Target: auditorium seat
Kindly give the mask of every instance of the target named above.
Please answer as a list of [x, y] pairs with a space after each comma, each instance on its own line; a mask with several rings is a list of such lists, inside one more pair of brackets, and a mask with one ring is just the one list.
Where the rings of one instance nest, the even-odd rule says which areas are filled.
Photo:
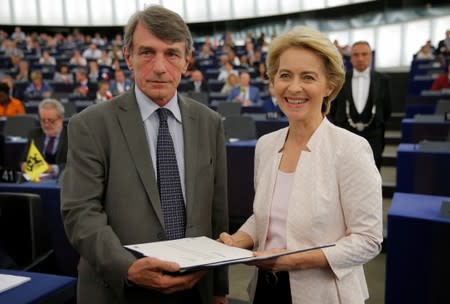
[[208, 79], [208, 83], [212, 92], [220, 92], [225, 83], [225, 81], [214, 79]]
[[64, 108], [65, 111], [64, 116], [65, 118], [69, 118], [73, 116], [73, 115], [77, 113], [77, 107], [75, 103], [73, 102], [68, 101], [61, 104], [65, 107]]
[[256, 131], [256, 127], [255, 122], [253, 118], [249, 116], [227, 116], [224, 121], [224, 126], [225, 136], [228, 141], [233, 140], [249, 140], [257, 138]]
[[191, 91], [193, 92], [189, 92], [188, 95], [189, 97], [207, 106], [208, 106], [209, 102], [209, 97], [207, 92], [197, 92]]
[[237, 102], [222, 102], [218, 104], [217, 105], [217, 111], [222, 117], [239, 116], [240, 116], [241, 112], [242, 104]]
[[18, 137], [27, 138], [30, 131], [38, 126], [38, 120], [36, 115], [30, 114], [20, 115], [10, 117], [6, 120], [4, 124], [3, 133], [5, 137]]
[[442, 114], [442, 115], [446, 113], [450, 113], [450, 100], [444, 99], [440, 99], [439, 101], [438, 99], [435, 110], [435, 114]]
[[43, 217], [42, 205], [40, 196], [36, 194], [26, 193], [20, 193], [0, 192], [0, 250], [13, 260], [9, 268], [28, 271], [36, 271], [40, 270], [41, 265], [48, 260], [53, 251], [50, 246], [48, 230]]

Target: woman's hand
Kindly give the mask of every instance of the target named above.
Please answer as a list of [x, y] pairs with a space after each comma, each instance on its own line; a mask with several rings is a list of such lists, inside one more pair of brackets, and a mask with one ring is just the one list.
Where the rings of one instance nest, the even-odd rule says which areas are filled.
[[236, 247], [235, 242], [233, 239], [232, 235], [229, 234], [225, 232], [222, 232], [219, 237], [219, 241], [226, 245]]
[[229, 234], [225, 232], [222, 232], [219, 237], [219, 241], [229, 246], [237, 247], [246, 249], [250, 249], [253, 248], [254, 244], [253, 240], [250, 236], [250, 235], [245, 232], [241, 231], [238, 231], [232, 235]]

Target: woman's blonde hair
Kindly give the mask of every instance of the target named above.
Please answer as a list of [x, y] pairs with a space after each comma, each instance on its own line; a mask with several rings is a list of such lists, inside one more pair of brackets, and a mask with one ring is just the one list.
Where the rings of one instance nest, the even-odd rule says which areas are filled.
[[342, 56], [330, 40], [322, 33], [314, 29], [302, 26], [298, 26], [281, 35], [277, 36], [270, 45], [266, 61], [268, 76], [272, 84], [279, 67], [280, 57], [283, 52], [290, 48], [301, 48], [310, 50], [319, 56], [323, 61], [328, 81], [333, 90], [324, 100], [322, 107], [322, 113], [326, 115], [329, 111], [331, 101], [337, 96], [345, 80], [345, 73]]

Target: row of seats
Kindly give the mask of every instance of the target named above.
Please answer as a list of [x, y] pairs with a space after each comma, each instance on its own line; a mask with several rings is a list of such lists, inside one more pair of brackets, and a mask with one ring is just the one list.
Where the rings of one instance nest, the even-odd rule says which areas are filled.
[[[418, 96], [422, 95], [422, 92], [430, 90], [432, 85], [434, 81], [440, 73], [446, 72], [447, 65], [443, 64], [442, 61], [446, 61], [441, 59], [426, 60], [422, 59], [423, 60], [413, 60], [410, 68], [408, 80], [408, 96]], [[446, 59], [449, 60], [449, 58]]]

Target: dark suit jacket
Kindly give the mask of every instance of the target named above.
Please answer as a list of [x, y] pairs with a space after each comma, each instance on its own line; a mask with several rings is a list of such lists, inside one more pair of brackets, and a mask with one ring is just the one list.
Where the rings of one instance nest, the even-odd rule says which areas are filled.
[[[366, 138], [371, 145], [378, 168], [381, 164], [382, 153], [384, 148], [384, 133], [386, 121], [390, 118], [391, 112], [391, 106], [390, 87], [388, 79], [385, 75], [371, 70], [370, 78], [369, 97], [365, 108], [359, 118], [354, 105], [352, 93], [352, 81], [353, 71], [347, 72], [344, 85], [336, 99], [331, 104], [331, 108], [328, 117], [333, 123]], [[374, 120], [370, 126], [365, 130], [360, 132], [349, 125], [346, 112], [346, 101], [348, 100], [350, 104], [350, 111], [353, 121], [357, 123], [361, 118], [363, 122], [368, 122], [371, 115], [372, 104], [376, 104], [376, 111]]]
[[[81, 256], [78, 268], [78, 291], [77, 300], [82, 303], [184, 303], [180, 294], [164, 295], [158, 292], [137, 287], [128, 287], [125, 283], [128, 269], [136, 259], [123, 245], [166, 240], [164, 222], [155, 171], [153, 167], [145, 130], [136, 99], [134, 89], [108, 102], [92, 106], [72, 117], [69, 123], [69, 146], [68, 159], [62, 185], [62, 216], [68, 238]], [[178, 95], [183, 124], [185, 168], [186, 216], [186, 237], [205, 235], [215, 239], [221, 231], [228, 231], [226, 156], [223, 126], [220, 116], [215, 112], [189, 98]], [[204, 303], [211, 303], [213, 292], [217, 295], [225, 295], [228, 290], [226, 269], [215, 269], [204, 276], [197, 286]]]
[[[210, 87], [207, 81], [205, 80], [203, 80], [201, 84], [201, 92], [205, 92], [209, 93], [210, 91]], [[186, 91], [191, 92], [191, 91], [195, 91], [195, 86], [193, 81], [191, 81], [186, 84]]]
[[[450, 52], [446, 47], [445, 39], [438, 41], [438, 46], [436, 50], [436, 54], [438, 54], [449, 55], [450, 53]], [[446, 51], [443, 49], [447, 49]]]
[[280, 114], [283, 114], [279, 106], [274, 104], [272, 100], [272, 98], [269, 94], [269, 96], [263, 100], [263, 106], [262, 104], [263, 110], [263, 111], [267, 113], [270, 112], [276, 112]]
[[[56, 151], [55, 159], [55, 163], [48, 163], [51, 165], [55, 164], [58, 165], [60, 174], [64, 170], [66, 162], [67, 156], [68, 146], [67, 131], [67, 127], [63, 126], [59, 139], [58, 145]], [[22, 158], [25, 162], [31, 142], [33, 139], [36, 146], [44, 157], [45, 134], [40, 126], [39, 128], [33, 129], [30, 133], [28, 137], [28, 145]]]

